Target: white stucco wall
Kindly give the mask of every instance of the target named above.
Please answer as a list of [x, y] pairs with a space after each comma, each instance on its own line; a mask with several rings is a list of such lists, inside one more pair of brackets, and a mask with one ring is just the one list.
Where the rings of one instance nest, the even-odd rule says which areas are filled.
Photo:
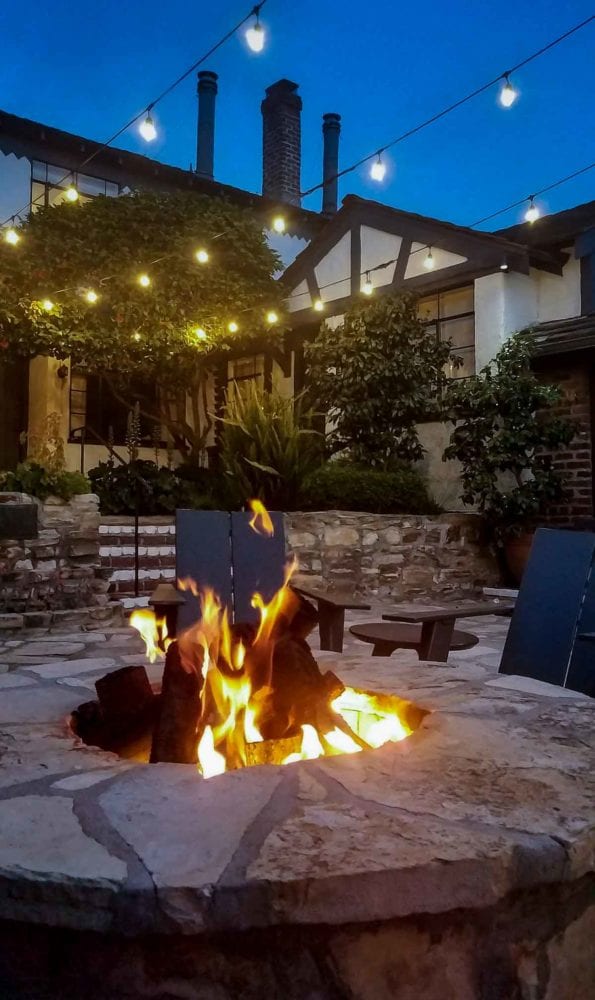
[[555, 275], [544, 271], [531, 270], [531, 276], [537, 285], [537, 313], [539, 322], [544, 322], [577, 316], [581, 314], [580, 269], [580, 261], [574, 258], [572, 249], [566, 251], [572, 255], [564, 267], [562, 276]]
[[349, 295], [351, 290], [351, 232], [346, 232], [337, 243], [320, 261], [314, 268], [317, 282], [321, 292], [321, 298], [323, 302], [329, 302]]

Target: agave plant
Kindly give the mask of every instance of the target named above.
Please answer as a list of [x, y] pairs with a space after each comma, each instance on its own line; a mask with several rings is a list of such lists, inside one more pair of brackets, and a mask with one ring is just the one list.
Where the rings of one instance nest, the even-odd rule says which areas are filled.
[[305, 405], [303, 394], [290, 398], [283, 397], [278, 391], [265, 391], [252, 382], [239, 387], [237, 383], [230, 384], [226, 398], [221, 458], [228, 480], [231, 500], [241, 504], [249, 497], [259, 497], [268, 507], [286, 510], [296, 509], [299, 505], [305, 480], [322, 464], [324, 448], [324, 436], [312, 426], [317, 415]]

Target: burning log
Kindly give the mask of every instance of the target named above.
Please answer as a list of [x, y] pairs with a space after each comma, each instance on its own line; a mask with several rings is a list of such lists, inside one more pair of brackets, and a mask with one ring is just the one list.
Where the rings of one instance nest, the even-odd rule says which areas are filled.
[[150, 762], [197, 763], [197, 730], [201, 709], [200, 695], [202, 687], [201, 663], [197, 663], [195, 670], [189, 671], [184, 669], [177, 642], [173, 641], [168, 649], [165, 658], [160, 709], [154, 731], [151, 749]]
[[144, 666], [138, 666], [128, 666], [108, 674], [95, 683], [101, 713], [104, 723], [112, 735], [116, 736], [133, 730], [149, 721], [154, 708], [155, 697]]

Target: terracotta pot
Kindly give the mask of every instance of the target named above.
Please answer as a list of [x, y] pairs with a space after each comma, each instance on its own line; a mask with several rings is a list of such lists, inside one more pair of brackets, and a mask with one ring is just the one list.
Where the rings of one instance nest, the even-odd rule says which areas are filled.
[[511, 536], [504, 541], [504, 552], [506, 565], [514, 581], [518, 584], [520, 584], [529, 555], [533, 540], [534, 532], [530, 531], [517, 536]]

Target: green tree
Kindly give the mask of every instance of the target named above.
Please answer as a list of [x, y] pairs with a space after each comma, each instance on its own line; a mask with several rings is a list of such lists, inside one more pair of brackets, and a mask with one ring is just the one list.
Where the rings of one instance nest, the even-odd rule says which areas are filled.
[[417, 315], [416, 299], [410, 292], [357, 304], [348, 310], [342, 324], [335, 329], [324, 323], [317, 337], [306, 349], [310, 390], [315, 406], [326, 411], [333, 425], [329, 440], [334, 451], [348, 449], [354, 460], [384, 468], [396, 459], [417, 460], [424, 454], [416, 429], [416, 422], [439, 415], [439, 395], [446, 381], [444, 368], [449, 356], [449, 345], [438, 341], [434, 332], [428, 331]]
[[455, 425], [443, 459], [457, 459], [461, 464], [462, 498], [465, 503], [475, 505], [484, 516], [497, 540], [528, 526], [552, 504], [563, 496], [562, 476], [554, 466], [555, 451], [570, 442], [575, 432], [574, 424], [552, 412], [563, 396], [559, 387], [539, 382], [531, 368], [533, 337], [530, 331], [523, 331], [510, 338], [491, 362], [475, 376], [452, 384], [446, 398], [446, 407]]
[[[85, 203], [67, 203], [34, 213], [20, 230], [21, 239], [15, 247], [2, 241], [0, 249], [0, 345], [8, 354], [25, 356], [48, 355], [67, 360], [87, 372], [107, 377], [115, 394], [132, 408], [135, 401], [128, 388], [131, 377], [141, 377], [156, 386], [156, 406], [143, 401], [144, 415], [167, 428], [180, 451], [193, 456], [203, 451], [211, 423], [207, 398], [207, 377], [216, 359], [233, 344], [267, 333], [266, 312], [281, 308], [281, 291], [272, 276], [281, 263], [265, 241], [262, 222], [251, 209], [238, 208], [225, 199], [182, 193], [170, 195], [139, 193], [117, 198], [98, 197]], [[203, 247], [210, 253], [208, 263], [199, 264], [194, 254]], [[137, 279], [146, 272], [151, 284], [143, 288]], [[93, 305], [86, 298], [89, 289], [99, 297]], [[240, 328], [231, 334], [227, 324], [235, 321]], [[43, 306], [45, 298], [54, 304], [48, 311]]]

